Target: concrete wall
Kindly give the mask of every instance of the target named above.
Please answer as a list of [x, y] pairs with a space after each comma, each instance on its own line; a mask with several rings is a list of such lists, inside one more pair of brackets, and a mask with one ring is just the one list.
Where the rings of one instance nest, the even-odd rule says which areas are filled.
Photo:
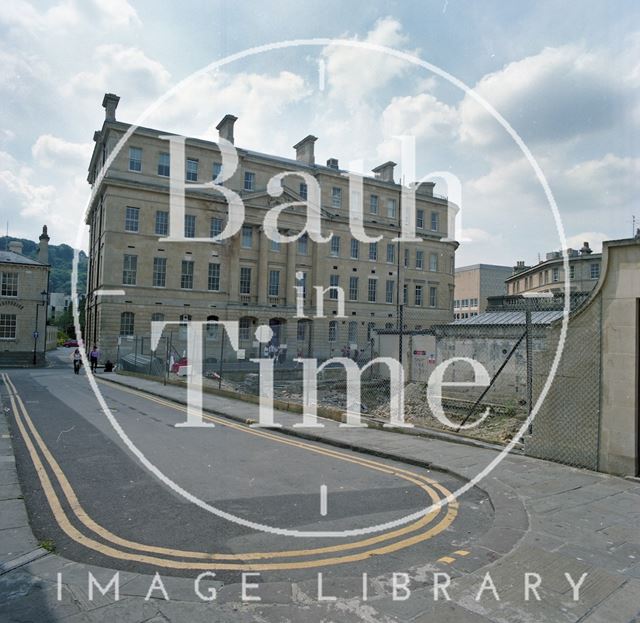
[[[564, 350], [556, 375], [545, 400], [533, 424], [533, 434], [526, 439], [527, 454], [611, 473], [625, 475], [638, 475], [638, 399], [640, 274], [640, 238], [605, 242], [601, 277], [588, 302], [569, 321]], [[535, 363], [535, 391], [538, 396], [543, 387], [561, 332], [559, 323], [551, 329], [548, 349]]]
[[610, 473], [638, 475], [638, 471], [639, 403], [638, 372], [640, 355], [639, 347], [640, 255], [640, 239], [634, 244], [611, 244], [608, 249], [608, 260], [603, 269], [605, 278], [599, 293], [602, 303], [602, 407], [600, 433], [599, 469]]

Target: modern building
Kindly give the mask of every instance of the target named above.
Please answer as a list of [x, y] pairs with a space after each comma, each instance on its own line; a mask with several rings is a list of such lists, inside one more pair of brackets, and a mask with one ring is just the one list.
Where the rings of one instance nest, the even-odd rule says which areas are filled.
[[477, 264], [455, 268], [454, 320], [476, 316], [486, 310], [488, 297], [506, 294], [505, 281], [513, 272], [512, 267], [488, 264]]
[[70, 309], [72, 297], [67, 294], [59, 292], [53, 292], [49, 294], [48, 317], [49, 321], [53, 321], [58, 318]]
[[[404, 324], [411, 328], [452, 321], [454, 256], [457, 243], [447, 240], [448, 202], [433, 194], [433, 183], [423, 183], [416, 190], [416, 231], [420, 242], [400, 244], [392, 240], [398, 236], [401, 211], [401, 186], [394, 181], [394, 162], [388, 162], [374, 169], [374, 176], [364, 178], [361, 194], [349, 196], [348, 178], [335, 159], [329, 159], [326, 166], [315, 163], [314, 136], [308, 136], [294, 146], [296, 156], [290, 159], [237, 148], [238, 165], [234, 173], [221, 183], [221, 153], [217, 143], [193, 138], [184, 138], [184, 165], [185, 195], [184, 241], [161, 240], [169, 235], [170, 146], [167, 132], [138, 126], [103, 172], [103, 166], [131, 125], [115, 120], [119, 96], [106, 94], [103, 101], [106, 114], [101, 130], [96, 132], [88, 179], [94, 191], [86, 217], [90, 235], [85, 341], [98, 343], [105, 356], [112, 356], [122, 339], [150, 334], [150, 321], [239, 320], [241, 346], [249, 358], [261, 351], [254, 334], [258, 325], [267, 324], [274, 330], [273, 342], [286, 350], [288, 359], [298, 355], [337, 356], [349, 345], [362, 350], [376, 327], [396, 327], [399, 303], [404, 304]], [[299, 202], [302, 207], [288, 209], [280, 215], [279, 228], [292, 237], [305, 229], [307, 186], [300, 174], [312, 175], [320, 186], [323, 236], [333, 231], [331, 242], [317, 244], [304, 234], [296, 243], [275, 243], [264, 234], [263, 221], [269, 210], [282, 203]], [[241, 232], [222, 242], [204, 241], [221, 232], [228, 220], [228, 204], [221, 190], [236, 192], [246, 207]], [[383, 237], [377, 242], [364, 243], [352, 237], [349, 225], [349, 201], [362, 201], [367, 235]], [[315, 319], [319, 299], [315, 286], [343, 288], [346, 304], [346, 318], [337, 318], [338, 290], [326, 290], [322, 297], [325, 318]], [[234, 116], [226, 115], [217, 127], [220, 137], [234, 144]], [[275, 175], [286, 173], [278, 199], [267, 191], [267, 182]], [[296, 318], [296, 285], [304, 289], [305, 319]], [[125, 292], [123, 296], [102, 294], [105, 290]], [[218, 332], [210, 331], [209, 339], [218, 340]]]
[[[563, 251], [555, 251], [546, 254], [546, 259], [533, 266], [526, 266], [524, 261], [518, 261], [511, 276], [506, 280], [507, 294], [512, 295], [528, 292], [538, 292], [549, 291], [556, 293], [564, 291], [564, 281], [565, 277]], [[569, 275], [571, 292], [590, 292], [596, 284], [600, 276], [601, 254], [594, 254], [588, 242], [584, 242], [583, 246], [579, 251], [574, 249], [567, 249], [567, 253], [569, 265]]]
[[47, 329], [46, 325], [47, 297], [49, 277], [48, 250], [49, 237], [45, 226], [40, 236], [37, 259], [32, 259], [23, 255], [22, 241], [9, 241], [8, 250], [0, 251], [0, 366], [17, 366], [42, 365], [45, 360]]

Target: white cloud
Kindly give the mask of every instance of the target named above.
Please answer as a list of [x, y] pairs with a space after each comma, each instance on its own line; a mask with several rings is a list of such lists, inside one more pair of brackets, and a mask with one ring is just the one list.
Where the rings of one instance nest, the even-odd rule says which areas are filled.
[[416, 140], [431, 141], [437, 140], [450, 143], [455, 140], [458, 128], [458, 114], [456, 109], [442, 102], [432, 95], [427, 93], [422, 93], [417, 95], [394, 97], [382, 113], [382, 129], [384, 140], [378, 148], [378, 152], [381, 157], [395, 159], [399, 158], [400, 142], [393, 137], [404, 135], [414, 136]]
[[640, 158], [620, 157], [610, 153], [601, 158], [581, 162], [568, 169], [563, 177], [565, 186], [562, 190], [565, 194], [570, 194], [577, 199], [579, 204], [591, 204], [596, 209], [605, 209], [609, 211], [626, 208], [631, 209], [640, 194]]
[[[484, 76], [475, 86], [475, 91], [489, 102], [514, 128], [526, 142], [551, 141], [557, 143], [602, 130], [629, 119], [635, 98], [630, 91], [623, 91], [619, 74], [611, 69], [617, 67], [617, 59], [602, 51], [588, 52], [582, 46], [568, 45], [560, 47], [543, 49], [540, 53], [508, 64], [501, 70]], [[461, 103], [461, 139], [469, 143], [488, 146], [495, 146], [511, 140], [506, 133], [483, 107], [467, 95]]]
[[81, 222], [89, 191], [84, 175], [68, 173], [62, 177], [56, 174], [50, 182], [43, 180], [41, 175], [37, 175], [34, 169], [19, 161], [7, 152], [0, 152], [0, 204], [8, 207], [6, 214], [12, 234], [17, 236], [32, 237], [34, 233], [34, 223], [38, 224], [36, 230], [43, 224], [48, 224], [53, 239], [58, 235], [60, 241], [69, 241], [75, 238], [79, 222]]
[[120, 92], [129, 94], [129, 101], [135, 98], [130, 95], [137, 94], [139, 98], [150, 99], [168, 88], [170, 79], [170, 74], [161, 63], [150, 58], [141, 50], [135, 47], [129, 47], [118, 44], [105, 44], [97, 47], [94, 54], [95, 69], [79, 73], [72, 77], [61, 89], [64, 94], [71, 97], [86, 97], [91, 98], [93, 102], [105, 92]]
[[9, 27], [14, 33], [25, 32], [33, 37], [38, 37], [45, 33], [47, 37], [60, 35], [74, 28], [81, 27], [94, 29], [98, 26], [111, 26], [122, 27], [141, 24], [135, 8], [126, 0], [63, 0], [44, 10], [39, 9], [32, 3], [22, 0], [13, 0], [0, 3], [0, 23]]
[[[362, 48], [329, 45], [323, 51], [326, 67], [327, 82], [332, 96], [349, 104], [354, 105], [371, 93], [382, 88], [395, 78], [403, 75], [410, 67], [408, 62], [391, 55]], [[406, 45], [408, 38], [402, 31], [402, 24], [391, 16], [377, 21], [373, 28], [362, 40], [368, 43], [395, 48], [400, 48]]]
[[32, 153], [36, 163], [48, 168], [54, 167], [58, 170], [70, 168], [86, 167], [91, 155], [93, 147], [92, 143], [73, 143], [60, 138], [48, 134], [39, 136], [32, 148]]
[[287, 153], [291, 148], [291, 127], [290, 106], [306, 97], [310, 91], [302, 77], [288, 70], [272, 74], [240, 73], [232, 75], [220, 72], [206, 74], [190, 82], [142, 123], [155, 127], [166, 128], [179, 133], [209, 139], [217, 138], [216, 124], [228, 112], [239, 118], [235, 128], [236, 143], [241, 146], [278, 154]]
[[126, 0], [92, 0], [91, 3], [97, 12], [104, 18], [107, 23], [120, 27], [121, 26], [140, 25], [141, 21], [134, 7]]
[[590, 248], [597, 253], [601, 252], [603, 241], [611, 239], [611, 235], [601, 232], [588, 231], [572, 235], [567, 237], [567, 248], [581, 249], [585, 241], [589, 243]]

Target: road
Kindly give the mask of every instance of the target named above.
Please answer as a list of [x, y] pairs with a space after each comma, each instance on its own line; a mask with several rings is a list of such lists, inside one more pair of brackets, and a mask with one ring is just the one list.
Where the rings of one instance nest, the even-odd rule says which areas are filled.
[[[370, 577], [428, 567], [454, 551], [466, 552], [472, 540], [490, 528], [493, 510], [484, 493], [474, 488], [455, 502], [421, 513], [463, 484], [457, 477], [302, 440], [270, 430], [252, 428], [218, 416], [208, 418], [213, 428], [175, 428], [187, 418], [181, 405], [108, 383], [105, 375], [97, 375], [99, 388], [123, 436], [118, 434], [97, 400], [84, 374], [74, 376], [68, 359], [71, 354], [64, 350], [51, 368], [4, 372], [1, 392], [4, 405], [8, 406], [19, 474], [32, 526], [37, 538], [54, 546], [58, 554], [69, 559], [122, 570], [192, 577], [203, 570], [213, 570], [224, 582], [237, 582], [242, 571], [258, 571], [270, 581], [298, 581], [317, 576], [318, 571], [334, 578], [356, 577], [366, 572]], [[370, 527], [396, 522], [415, 512], [415, 519], [376, 531]], [[122, 438], [126, 436], [149, 464], [144, 465]], [[346, 536], [312, 536], [316, 533], [346, 532]]]

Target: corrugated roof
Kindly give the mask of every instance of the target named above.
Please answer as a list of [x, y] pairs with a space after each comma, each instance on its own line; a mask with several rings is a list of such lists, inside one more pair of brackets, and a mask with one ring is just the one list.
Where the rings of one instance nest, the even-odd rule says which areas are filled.
[[46, 265], [33, 259], [20, 254], [16, 253], [12, 251], [0, 251], [0, 263], [5, 263], [22, 264], [44, 266]]
[[[525, 325], [525, 311], [502, 311], [500, 312], [486, 312], [475, 316], [454, 321], [453, 325]], [[561, 310], [555, 310], [551, 311], [532, 311], [532, 324], [541, 325], [549, 324], [561, 318], [564, 312]]]

